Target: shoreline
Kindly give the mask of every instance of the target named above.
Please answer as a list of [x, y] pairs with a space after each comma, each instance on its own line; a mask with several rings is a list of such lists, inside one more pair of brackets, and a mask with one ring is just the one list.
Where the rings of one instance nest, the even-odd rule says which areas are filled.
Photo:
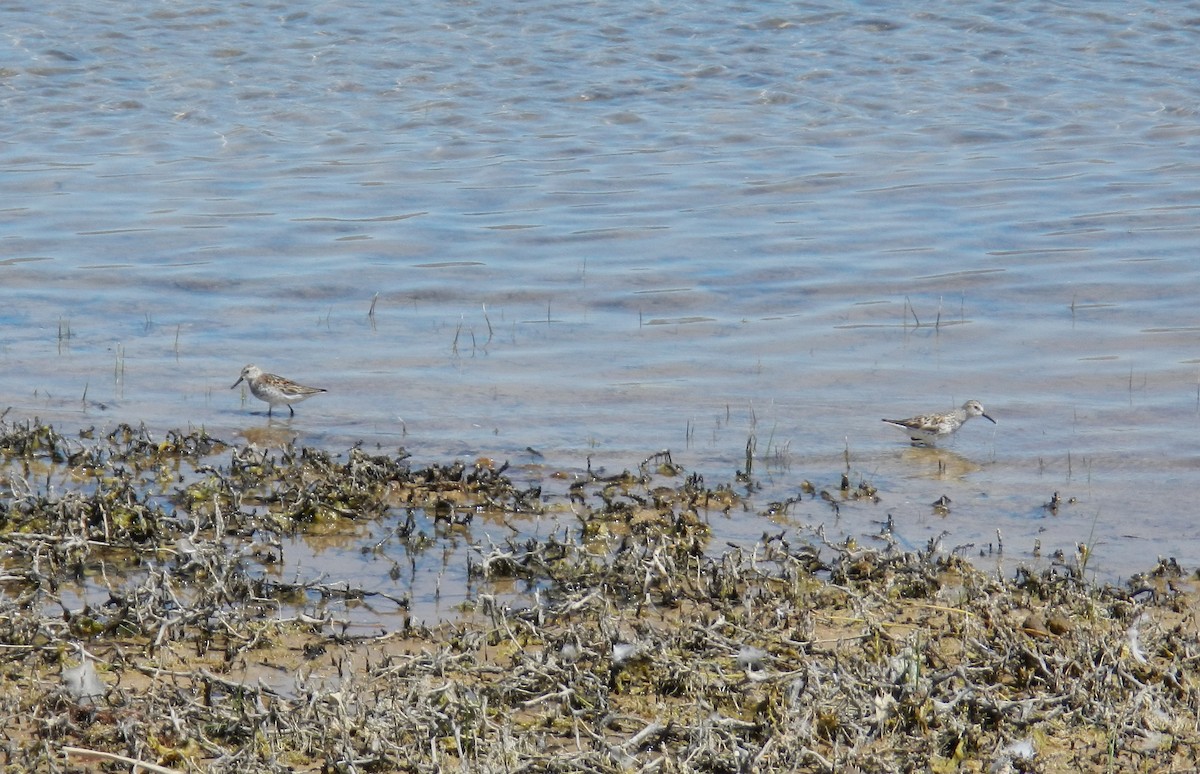
[[[566, 502], [544, 503], [537, 487], [521, 488], [488, 461], [410, 468], [405, 456], [289, 448], [267, 453], [193, 433], [167, 433], [161, 440], [126, 425], [101, 438], [67, 439], [43, 424], [0, 422], [5, 492], [0, 498], [0, 542], [5, 550], [0, 636], [7, 674], [0, 700], [9, 717], [9, 766], [75, 771], [92, 764], [85, 750], [178, 770], [236, 771], [502, 770], [847, 770], [1183, 770], [1198, 754], [1194, 575], [1164, 559], [1121, 587], [1085, 583], [1077, 566], [993, 577], [954, 555], [845, 542], [797, 542], [783, 534], [765, 536], [753, 547], [714, 547], [707, 520], [739, 504], [732, 485], [707, 486], [660, 453], [630, 472], [572, 480]], [[285, 536], [386, 520], [398, 544], [424, 549], [451, 534], [468, 541], [479, 519], [528, 519], [550, 508], [572, 527], [503, 541], [477, 541], [467, 570], [475, 600], [454, 619], [427, 626], [400, 615], [390, 630], [360, 634], [329, 609], [369, 598], [369, 590], [273, 577]], [[108, 589], [103, 603], [76, 604], [69, 589], [82, 582]]]

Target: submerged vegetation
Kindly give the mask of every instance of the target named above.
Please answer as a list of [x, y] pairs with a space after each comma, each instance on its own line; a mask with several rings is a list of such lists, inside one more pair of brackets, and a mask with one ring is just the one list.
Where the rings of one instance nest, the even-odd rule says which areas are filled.
[[[1189, 771], [1200, 754], [1197, 620], [1194, 592], [1180, 567], [1165, 561], [1124, 588], [1088, 585], [1068, 567], [1001, 580], [939, 553], [770, 534], [749, 547], [713, 546], [708, 519], [745, 506], [731, 486], [710, 487], [660, 453], [622, 474], [575, 473], [561, 499], [514, 485], [504, 468], [485, 461], [414, 468], [404, 456], [287, 448], [271, 452], [223, 443], [201, 432], [169, 433], [161, 440], [131, 426], [69, 439], [39, 422], [12, 424], [0, 420], [0, 662], [5, 770], [90, 770], [293, 771], [891, 771]], [[385, 522], [391, 537], [416, 554], [450, 531], [469, 536], [477, 519], [494, 518], [514, 524], [554, 515], [563, 526], [542, 537], [516, 528], [508, 541], [474, 540], [472, 601], [455, 619], [427, 624], [397, 614], [394, 626], [368, 634], [351, 629], [330, 610], [376, 592], [314, 581], [284, 581], [273, 572], [290, 536], [353, 530], [364, 522]], [[842, 478], [841, 496], [875, 500], [875, 487]], [[800, 496], [819, 497], [807, 481]]]

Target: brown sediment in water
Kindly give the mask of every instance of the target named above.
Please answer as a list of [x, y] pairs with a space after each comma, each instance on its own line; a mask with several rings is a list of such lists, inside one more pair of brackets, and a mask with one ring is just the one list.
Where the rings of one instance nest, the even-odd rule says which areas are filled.
[[[1164, 561], [1123, 588], [1085, 584], [1072, 567], [998, 580], [951, 556], [860, 545], [766, 535], [753, 547], [713, 547], [707, 520], [746, 507], [731, 487], [710, 487], [660, 454], [617, 476], [580, 473], [560, 503], [520, 487], [488, 460], [414, 469], [403, 456], [290, 449], [269, 453], [224, 444], [199, 432], [154, 439], [143, 429], [123, 427], [101, 438], [68, 439], [47, 426], [0, 422], [0, 544], [5, 550], [0, 606], [5, 763], [9, 770], [90, 770], [102, 760], [204, 771], [651, 770], [694, 771], [1035, 771], [1190, 770], [1199, 753], [1196, 594], [1178, 566]], [[551, 509], [573, 513], [572, 531], [481, 546], [469, 572], [478, 584], [473, 604], [458, 617], [429, 627], [398, 616], [395, 627], [368, 635], [353, 633], [306, 600], [368, 596], [362, 589], [281, 582], [266, 572], [286, 535], [354, 529], [362, 520], [392, 519], [398, 537], [417, 544], [432, 539], [414, 525], [418, 517], [470, 530], [475, 514], [496, 514], [515, 522]], [[109, 590], [104, 601], [74, 605], [68, 591], [85, 583]], [[527, 593], [503, 598], [489, 589], [515, 581]]]

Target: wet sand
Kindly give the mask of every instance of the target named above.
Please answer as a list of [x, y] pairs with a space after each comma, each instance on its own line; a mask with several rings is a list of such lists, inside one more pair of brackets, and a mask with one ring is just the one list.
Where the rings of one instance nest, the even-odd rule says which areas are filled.
[[[152, 434], [129, 426], [96, 438], [68, 438], [41, 424], [0, 423], [6, 492], [0, 499], [0, 542], [5, 548], [0, 635], [6, 666], [0, 704], [8, 718], [6, 763], [25, 770], [85, 770], [103, 760], [174, 770], [338, 771], [455, 769], [620, 771], [671, 766], [676, 770], [892, 770], [1178, 770], [1191, 766], [1200, 745], [1194, 722], [1197, 690], [1190, 663], [1197, 639], [1195, 575], [1165, 560], [1118, 587], [1086, 583], [1087, 547], [1047, 569], [997, 577], [933, 546], [907, 551], [885, 529], [853, 541], [768, 532], [750, 547], [721, 545], [711, 523], [741, 510], [752, 471], [729, 483], [705, 482], [663, 452], [615, 473], [588, 472], [563, 479], [563, 497], [519, 485], [492, 460], [422, 466], [400, 454], [233, 447], [203, 433]], [[338, 539], [363, 556], [403, 547], [414, 558], [459, 539], [471, 543], [468, 598], [455, 615], [427, 625], [411, 615], [410, 599], [320, 578], [279, 577], [289, 540]], [[802, 496], [831, 507], [875, 500], [879, 491], [868, 481], [845, 481], [831, 488], [803, 487]], [[390, 606], [385, 625], [366, 631], [355, 610]], [[533, 537], [513, 525], [555, 516], [557, 526]]]

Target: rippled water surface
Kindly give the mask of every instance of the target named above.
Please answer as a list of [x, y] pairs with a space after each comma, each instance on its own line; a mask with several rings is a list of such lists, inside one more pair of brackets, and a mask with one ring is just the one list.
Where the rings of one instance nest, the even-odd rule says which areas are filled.
[[[554, 470], [631, 467], [660, 448], [713, 484], [733, 480], [752, 437], [760, 486], [746, 512], [714, 523], [720, 544], [823, 523], [827, 535], [877, 533], [890, 514], [900, 543], [917, 548], [944, 533], [943, 547], [1035, 564], [1094, 542], [1088, 569], [1108, 578], [1147, 568], [1157, 554], [1200, 565], [1197, 430], [1200, 425], [1200, 147], [1200, 9], [1193, 4], [972, 2], [914, 7], [877, 3], [405, 3], [178, 4], [117, 2], [4, 5], [0, 10], [0, 400], [12, 419], [38, 416], [64, 429], [144, 422], [154, 430], [200, 425], [221, 438], [252, 437], [268, 423], [262, 404], [229, 388], [246, 362], [329, 390], [280, 426], [300, 442], [342, 451], [357, 442], [411, 452], [417, 462], [494, 457], [534, 481]], [[975, 420], [943, 451], [913, 449], [878, 419], [949, 408], [979, 398], [999, 424]], [[835, 491], [842, 472], [879, 488], [879, 504], [803, 501], [783, 515], [764, 516], [767, 503], [798, 495], [802, 480]], [[1056, 491], [1070, 502], [1054, 514], [1042, 507]], [[945, 516], [930, 507], [943, 494], [952, 502]]]

